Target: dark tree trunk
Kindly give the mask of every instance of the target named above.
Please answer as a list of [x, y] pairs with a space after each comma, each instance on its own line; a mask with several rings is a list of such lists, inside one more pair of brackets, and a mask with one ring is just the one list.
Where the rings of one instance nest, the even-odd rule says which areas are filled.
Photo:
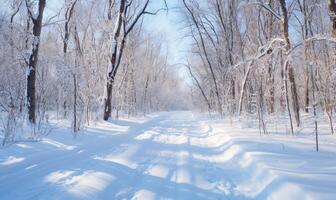
[[104, 116], [104, 120], [107, 121], [111, 115], [112, 111], [112, 92], [113, 84], [117, 70], [117, 68], [119, 60], [117, 60], [118, 46], [118, 39], [120, 35], [121, 30], [123, 21], [123, 18], [126, 6], [126, 0], [121, 0], [120, 5], [118, 19], [116, 24], [115, 31], [113, 36], [112, 55], [110, 61], [110, 66], [111, 64], [110, 70], [108, 75], [108, 79], [106, 87], [107, 95], [105, 102]]
[[77, 2], [77, 0], [75, 0], [67, 9], [65, 14], [65, 18], [66, 20], [64, 29], [65, 33], [64, 34], [63, 45], [63, 49], [64, 57], [67, 52], [68, 44], [68, 43], [70, 35], [70, 23], [72, 16], [73, 15], [75, 6]]
[[334, 0], [329, 0], [329, 8], [331, 16], [332, 24], [332, 31], [333, 37], [335, 37], [336, 39], [336, 1]]
[[[142, 16], [146, 14], [150, 14], [155, 15], [156, 13], [147, 12], [146, 10], [150, 0], [146, 0], [144, 5], [138, 14], [137, 13], [132, 21], [127, 19], [127, 12], [132, 3], [127, 4], [127, 0], [121, 0], [120, 3], [119, 12], [117, 22], [115, 25], [115, 32], [113, 33], [112, 52], [110, 63], [111, 66], [108, 75], [107, 85], [106, 87], [107, 93], [107, 97], [105, 98], [104, 121], [108, 120], [111, 115], [112, 109], [112, 91], [113, 85], [118, 69], [120, 65], [126, 41], [127, 35], [132, 31], [134, 27]], [[119, 38], [121, 31], [123, 28], [123, 36], [120, 43]], [[114, 1], [109, 1], [109, 7], [113, 7]], [[110, 21], [111, 15], [109, 13], [108, 18]], [[110, 13], [111, 9], [108, 9]], [[117, 52], [119, 48], [119, 53]]]
[[112, 94], [113, 84], [113, 80], [109, 80], [107, 83], [107, 98], [105, 100], [105, 105], [104, 116], [104, 120], [106, 121], [110, 118], [112, 111]]
[[36, 72], [38, 60], [38, 57], [40, 38], [42, 27], [43, 12], [45, 7], [46, 1], [47, 0], [39, 0], [38, 10], [38, 14], [36, 18], [34, 16], [30, 9], [31, 9], [30, 5], [27, 4], [28, 11], [33, 23], [33, 33], [32, 52], [30, 56], [28, 65], [27, 82], [27, 92], [28, 112], [29, 120], [30, 122], [35, 124], [36, 122]]

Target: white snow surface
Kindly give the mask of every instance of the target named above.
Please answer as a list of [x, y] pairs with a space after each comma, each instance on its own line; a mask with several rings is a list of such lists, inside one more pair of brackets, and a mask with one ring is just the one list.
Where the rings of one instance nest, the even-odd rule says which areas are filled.
[[247, 125], [236, 120], [212, 120], [202, 115], [186, 111], [154, 114], [143, 119], [126, 119], [97, 123], [80, 132], [77, 139], [73, 139], [70, 130], [66, 128], [59, 128], [41, 142], [19, 143], [0, 149], [0, 200], [42, 199], [138, 199], [142, 200], [161, 199], [175, 199], [206, 200], [227, 199], [306, 200], [329, 200], [336, 199], [336, 136], [329, 135], [327, 123], [320, 128], [320, 152], [315, 152], [313, 127], [306, 124], [307, 129], [301, 129], [296, 137], [277, 130], [285, 130], [285, 125], [275, 119], [273, 124], [268, 124], [270, 135], [259, 135], [258, 125]]

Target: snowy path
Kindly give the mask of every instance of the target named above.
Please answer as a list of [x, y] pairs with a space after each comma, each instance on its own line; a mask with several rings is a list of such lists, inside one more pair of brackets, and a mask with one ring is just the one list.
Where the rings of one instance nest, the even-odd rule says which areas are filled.
[[237, 129], [231, 128], [229, 133], [225, 127], [194, 116], [191, 112], [171, 112], [158, 114], [144, 121], [126, 120], [113, 123], [100, 123], [89, 129], [76, 140], [72, 139], [69, 133], [64, 129], [58, 131], [40, 143], [22, 143], [0, 150], [0, 199], [141, 199], [145, 200], [156, 199], [308, 199], [336, 199], [336, 170], [335, 143], [324, 144], [324, 152], [317, 154], [310, 149], [312, 140], [308, 137], [298, 141], [282, 136], [276, 136], [271, 138], [249, 137], [242, 133]]

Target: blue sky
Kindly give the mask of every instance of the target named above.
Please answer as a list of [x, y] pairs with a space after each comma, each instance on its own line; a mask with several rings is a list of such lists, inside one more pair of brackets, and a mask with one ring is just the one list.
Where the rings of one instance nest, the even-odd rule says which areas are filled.
[[[144, 27], [148, 32], [152, 34], [157, 38], [162, 38], [163, 46], [168, 52], [168, 63], [172, 66], [178, 68], [178, 71], [181, 78], [188, 79], [188, 76], [184, 69], [181, 65], [177, 65], [177, 63], [185, 63], [186, 53], [189, 47], [187, 38], [183, 37], [185, 35], [183, 32], [183, 25], [181, 21], [182, 18], [180, 14], [179, 3], [180, 0], [166, 0], [169, 8], [169, 12], [161, 11], [156, 16], [149, 15], [145, 16], [144, 23]], [[46, 14], [54, 13], [58, 11], [64, 2], [55, 0], [47, 0]], [[165, 7], [163, 0], [151, 0], [149, 10], [154, 11], [161, 8]], [[6, 3], [10, 3], [11, 0], [6, 1]], [[10, 7], [7, 5], [3, 7]]]
[[[163, 44], [167, 47], [169, 54], [169, 63], [173, 65], [173, 64], [182, 62], [185, 55], [184, 53], [187, 49], [187, 39], [182, 37], [185, 35], [182, 32], [183, 24], [181, 23], [181, 19], [179, 7], [179, 0], [166, 0], [169, 8], [169, 12], [162, 11], [154, 16], [150, 15], [146, 15], [144, 21], [144, 26], [146, 30], [157, 37], [161, 37]], [[46, 9], [47, 13], [52, 12], [57, 12], [63, 4], [63, 1], [60, 2], [56, 0], [49, 1]], [[160, 8], [164, 8], [165, 6], [163, 0], [151, 0], [149, 6], [149, 11], [155, 11]]]
[[[164, 11], [161, 12], [155, 16], [150, 15], [146, 16], [144, 21], [144, 25], [147, 31], [155, 35], [162, 37], [162, 40], [165, 47], [167, 47], [169, 55], [169, 64], [176, 67], [181, 68], [181, 65], [177, 65], [175, 64], [185, 62], [186, 53], [185, 53], [188, 49], [188, 39], [184, 38], [183, 28], [183, 24], [181, 22], [182, 18], [180, 14], [180, 10], [178, 9], [179, 5], [179, 0], [167, 0], [167, 2], [169, 9], [168, 13]], [[156, 10], [157, 8], [164, 7], [163, 0], [152, 0], [151, 5], [151, 10]], [[182, 78], [186, 76], [185, 70], [179, 69], [180, 75]]]

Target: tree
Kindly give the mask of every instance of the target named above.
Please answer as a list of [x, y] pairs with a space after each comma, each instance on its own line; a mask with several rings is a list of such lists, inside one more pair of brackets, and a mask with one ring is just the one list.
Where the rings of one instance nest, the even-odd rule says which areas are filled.
[[334, 0], [329, 0], [329, 7], [330, 15], [332, 23], [332, 31], [333, 37], [335, 37], [336, 39], [336, 1]]
[[[132, 4], [133, 6], [135, 0], [128, 2], [125, 0], [121, 0], [116, 23], [114, 29], [113, 37], [112, 42], [112, 52], [110, 60], [110, 65], [107, 79], [106, 90], [106, 95], [104, 109], [104, 120], [108, 120], [110, 118], [112, 110], [112, 90], [116, 75], [122, 59], [127, 37], [131, 32], [139, 21], [143, 15], [149, 14], [152, 15], [156, 15], [159, 11], [164, 9], [160, 9], [154, 12], [146, 11], [149, 4], [150, 0], [146, 0], [144, 4], [138, 12], [137, 7], [135, 7], [134, 14], [130, 14], [129, 10], [132, 9]], [[120, 39], [121, 31], [124, 31], [122, 36]]]
[[29, 59], [27, 69], [27, 101], [28, 109], [29, 121], [34, 124], [36, 123], [36, 75], [38, 60], [39, 49], [40, 43], [40, 35], [41, 35], [43, 15], [44, 9], [46, 5], [46, 0], [39, 0], [38, 3], [38, 8], [36, 12], [37, 13], [34, 13], [33, 8], [33, 3], [29, 0], [25, 0], [29, 16], [33, 23], [33, 32], [32, 47], [32, 51], [29, 57]]
[[[196, 13], [198, 13], [198, 11], [193, 9], [190, 5], [187, 4], [186, 0], [183, 0], [183, 4], [186, 9], [188, 14], [190, 17], [190, 22], [195, 26], [196, 30], [196, 35], [193, 35], [193, 38], [197, 45], [200, 51], [200, 53], [204, 55], [204, 58], [201, 58], [203, 63], [209, 68], [211, 76], [214, 86], [214, 90], [217, 102], [218, 113], [219, 112], [222, 116], [223, 112], [222, 107], [222, 103], [220, 95], [218, 83], [215, 73], [214, 67], [212, 63], [206, 46], [206, 42], [202, 32], [202, 27], [206, 30], [202, 25], [202, 21], [197, 19]], [[195, 30], [191, 30], [192, 32]], [[195, 37], [199, 36], [198, 37], [198, 38]]]
[[120, 3], [119, 11], [118, 16], [113, 35], [112, 48], [112, 55], [110, 61], [111, 66], [108, 75], [107, 86], [106, 84], [107, 98], [105, 99], [104, 120], [108, 120], [111, 115], [112, 109], [112, 104], [111, 106], [112, 100], [112, 89], [115, 77], [115, 75], [117, 71], [117, 61], [118, 45], [118, 41], [120, 34], [123, 22], [123, 18], [125, 21], [125, 18], [126, 0], [121, 0]]
[[[77, 0], [74, 0], [74, 1], [70, 3], [66, 10], [65, 17], [64, 33], [63, 44], [64, 63], [68, 63], [68, 44], [70, 36], [70, 27], [73, 14], [74, 16], [74, 11]], [[73, 83], [74, 88], [73, 95], [74, 99], [73, 106], [73, 128], [75, 134], [78, 130], [77, 121], [77, 101], [78, 97], [77, 80], [76, 70], [69, 70], [72, 71]], [[75, 44], [79, 43], [78, 37], [74, 37], [76, 41]], [[66, 101], [64, 101], [64, 104], [66, 108]], [[78, 45], [75, 46], [77, 46], [77, 50], [79, 49]]]
[[[290, 83], [292, 102], [292, 106], [297, 126], [300, 126], [300, 108], [298, 98], [297, 89], [295, 80], [294, 69], [292, 65], [288, 59], [286, 59], [285, 66], [285, 73], [288, 73], [288, 79]], [[289, 52], [291, 49], [291, 44], [289, 34], [289, 24], [288, 13], [287, 9], [286, 2], [285, 0], [280, 0], [281, 9], [283, 14], [283, 36], [285, 41], [286, 47], [285, 45], [286, 55], [288, 57]], [[288, 95], [287, 92], [286, 95]]]

